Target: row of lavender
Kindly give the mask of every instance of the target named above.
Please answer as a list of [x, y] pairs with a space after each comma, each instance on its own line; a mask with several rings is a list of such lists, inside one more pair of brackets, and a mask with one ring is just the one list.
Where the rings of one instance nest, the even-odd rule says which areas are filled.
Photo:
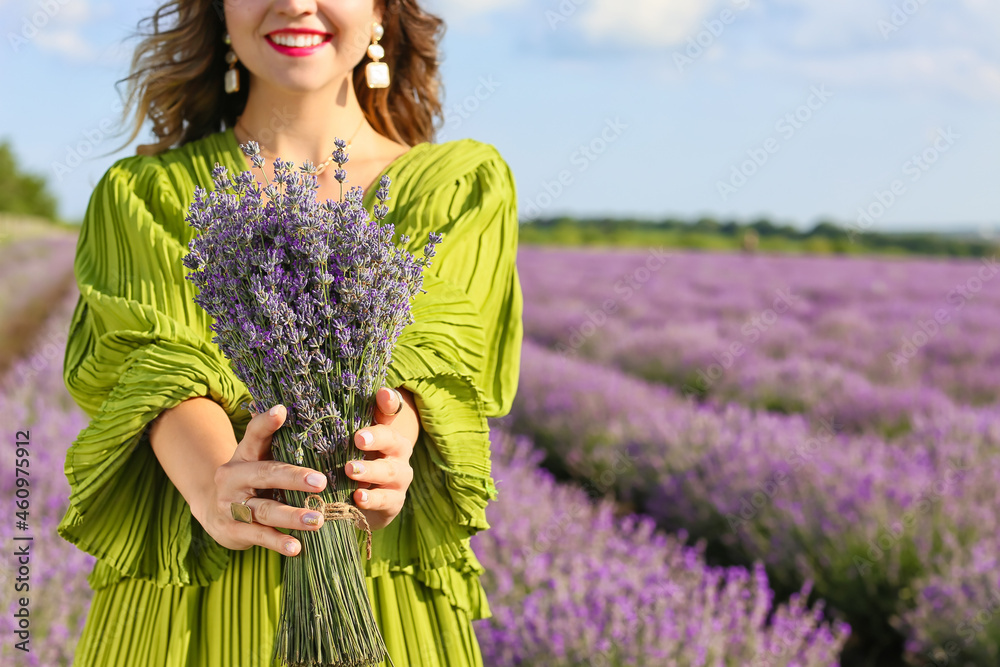
[[[849, 632], [846, 627], [820, 622], [822, 606], [806, 607], [807, 590], [786, 605], [776, 605], [762, 569], [708, 567], [698, 548], [684, 547], [681, 540], [652, 533], [652, 521], [634, 516], [616, 517], [607, 503], [594, 506], [582, 490], [556, 485], [537, 465], [539, 454], [528, 443], [495, 430], [495, 474], [502, 496], [488, 508], [492, 529], [476, 536], [474, 546], [489, 571], [485, 578], [495, 617], [476, 624], [487, 663], [495, 665], [545, 664], [560, 665], [834, 665]], [[28, 530], [15, 532], [13, 522], [0, 523], [0, 538], [10, 545], [15, 534], [32, 536], [30, 631], [34, 642], [26, 655], [6, 641], [0, 649], [0, 662], [29, 665], [70, 665], [77, 636], [81, 634], [91, 593], [85, 579], [95, 560], [57, 536], [55, 528], [64, 513], [69, 491], [62, 469], [66, 449], [86, 423], [84, 417], [67, 393], [60, 377], [69, 319], [77, 295], [74, 291], [54, 311], [44, 330], [37, 333], [34, 352], [14, 366], [0, 385], [0, 418], [11, 427], [28, 433], [31, 479]], [[14, 571], [9, 567], [0, 572], [0, 603], [7, 612], [0, 621], [0, 630], [8, 639], [18, 630], [20, 601], [12, 582]], [[17, 491], [14, 474], [0, 478], [0, 499], [13, 509]], [[537, 504], [538, 493], [552, 501], [547, 506]]]
[[77, 237], [60, 232], [44, 238], [37, 233], [25, 238], [10, 237], [0, 239], [0, 310], [4, 317], [0, 324], [0, 373], [17, 359], [27, 353], [30, 341], [24, 334], [43, 325], [48, 316], [48, 309], [70, 286], [72, 279], [72, 265]]
[[907, 430], [912, 415], [948, 412], [952, 403], [982, 405], [1000, 403], [1000, 336], [1000, 265], [996, 261], [736, 255], [685, 252], [599, 251], [522, 247], [518, 256], [525, 297], [525, 323], [528, 336], [564, 354], [595, 360], [676, 388], [683, 393], [782, 411], [812, 414], [814, 418], [835, 416], [845, 427], [859, 432], [873, 428], [890, 435]]
[[492, 433], [493, 469], [500, 497], [487, 508], [491, 529], [472, 538], [473, 547], [487, 571], [483, 578], [495, 616], [476, 625], [486, 665], [603, 665], [682, 666], [705, 665], [752, 667], [835, 665], [850, 628], [844, 623], [824, 623], [822, 602], [807, 608], [810, 584], [794, 594], [787, 605], [773, 605], [774, 596], [760, 562], [751, 568], [705, 566], [702, 544], [684, 547], [686, 535], [668, 536], [654, 532], [653, 520], [634, 514], [617, 517], [610, 501], [595, 503], [583, 489], [558, 484], [537, 466], [543, 455], [523, 435], [515, 438], [495, 426]]
[[[5, 612], [0, 619], [0, 633], [5, 638], [0, 649], [0, 663], [7, 665], [53, 666], [71, 664], [76, 639], [82, 632], [91, 595], [86, 579], [95, 559], [59, 537], [55, 530], [65, 511], [70, 490], [63, 471], [66, 449], [86, 423], [84, 413], [74, 404], [64, 385], [61, 373], [68, 326], [77, 295], [74, 290], [55, 305], [44, 327], [36, 333], [32, 352], [14, 364], [0, 382], [0, 421], [5, 425], [9, 466], [0, 480], [0, 499], [9, 516], [21, 511], [26, 525], [22, 528], [12, 520], [0, 522], [0, 540], [11, 548], [28, 544], [30, 558], [22, 571], [11, 557], [0, 571], [0, 606]], [[22, 475], [14, 471], [15, 453], [21, 469]], [[15, 646], [24, 640], [27, 653]], [[28, 486], [20, 486], [17, 479], [28, 480]], [[32, 538], [26, 542], [14, 542], [14, 538]], [[22, 606], [21, 598], [27, 598], [28, 606]]]
[[862, 631], [892, 623], [908, 635], [912, 655], [962, 650], [981, 657], [995, 655], [1000, 645], [1000, 617], [995, 618], [1000, 530], [994, 493], [1000, 482], [1000, 418], [986, 409], [961, 408], [948, 417], [917, 420], [911, 433], [896, 440], [838, 432], [830, 422], [811, 423], [801, 415], [774, 415], [731, 404], [722, 409], [699, 405], [668, 388], [643, 382], [612, 369], [550, 353], [528, 342], [525, 347], [520, 391], [508, 427], [530, 433], [554, 455], [555, 463], [602, 491], [611, 491], [656, 518], [663, 527], [707, 538], [735, 562], [764, 559], [781, 589], [795, 588], [805, 579], [814, 580], [817, 592]]
[[[995, 490], [1000, 482], [1000, 418], [995, 413], [998, 340], [983, 329], [997, 324], [998, 284], [989, 283], [991, 264], [746, 257], [709, 255], [603, 254], [589, 258], [570, 251], [523, 248], [519, 260], [526, 298], [526, 326], [530, 334], [559, 352], [526, 343], [520, 391], [510, 422], [513, 429], [532, 433], [549, 453], [548, 463], [631, 502], [670, 529], [687, 529], [736, 562], [763, 558], [782, 590], [808, 581], [861, 632], [894, 626], [906, 635], [908, 658], [914, 664], [952, 664], [960, 656], [991, 665], [1000, 653], [1000, 543]], [[909, 323], [927, 330], [920, 347], [903, 362], [893, 358], [894, 335]], [[968, 298], [936, 330], [921, 315], [960, 288]], [[812, 389], [817, 364], [841, 380]], [[781, 290], [787, 304], [766, 301], [771, 289]], [[668, 381], [674, 388], [638, 380], [634, 374]], [[776, 414], [750, 409], [763, 406], [797, 414]], [[705, 393], [714, 394], [712, 402], [696, 402]]]

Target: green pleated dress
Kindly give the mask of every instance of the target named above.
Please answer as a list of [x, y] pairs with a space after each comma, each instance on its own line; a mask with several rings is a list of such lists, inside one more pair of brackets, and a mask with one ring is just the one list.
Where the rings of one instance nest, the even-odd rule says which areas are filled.
[[[81, 295], [71, 323], [64, 364], [65, 386], [91, 420], [67, 450], [65, 473], [71, 488], [69, 507], [57, 530], [61, 536], [99, 559], [88, 580], [95, 593], [74, 663], [82, 667], [269, 667], [279, 609], [284, 556], [260, 546], [237, 552], [220, 546], [202, 528], [152, 452], [145, 427], [161, 412], [193, 397], [208, 396], [226, 409], [239, 442], [251, 417], [240, 405], [251, 398], [212, 339], [210, 319], [193, 300], [195, 289], [181, 260], [195, 231], [183, 221], [197, 184], [212, 190], [211, 170], [217, 161], [236, 174], [247, 166], [231, 128], [152, 157], [132, 156], [116, 161], [99, 181], [91, 197], [79, 237], [74, 268]], [[487, 417], [507, 414], [517, 388], [522, 332], [522, 296], [516, 268], [517, 230], [515, 187], [510, 169], [494, 147], [470, 139], [437, 144], [419, 143], [384, 169], [392, 179], [389, 221], [410, 237], [409, 250], [419, 255], [430, 231], [445, 234], [413, 307], [414, 321], [400, 337], [386, 383], [412, 391], [423, 426], [411, 460], [415, 475], [402, 513], [387, 527], [373, 532], [372, 559], [364, 562], [369, 595], [390, 656], [397, 667], [481, 666], [482, 659], [471, 621], [492, 616], [479, 577], [483, 569], [469, 545], [469, 536], [488, 528], [484, 507], [497, 494], [491, 474]], [[369, 211], [374, 201], [374, 187], [364, 197]]]

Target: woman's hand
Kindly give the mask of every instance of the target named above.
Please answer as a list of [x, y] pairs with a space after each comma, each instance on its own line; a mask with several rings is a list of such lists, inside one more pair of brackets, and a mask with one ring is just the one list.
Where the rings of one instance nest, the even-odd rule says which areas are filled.
[[[256, 544], [288, 556], [300, 553], [301, 544], [292, 536], [279, 532], [278, 528], [305, 530], [319, 530], [325, 521], [319, 512], [290, 506], [257, 493], [257, 489], [286, 489], [317, 493], [326, 487], [327, 479], [324, 474], [311, 468], [275, 461], [271, 455], [272, 434], [285, 422], [287, 411], [282, 405], [268, 412], [254, 415], [230, 461], [216, 468], [213, 487], [206, 490], [201, 503], [192, 508], [203, 527], [221, 546], [235, 550], [245, 550]], [[252, 510], [253, 523], [244, 523], [233, 519], [230, 506], [232, 502], [240, 503], [250, 497], [246, 504]]]
[[[375, 424], [356, 431], [354, 444], [365, 453], [364, 460], [348, 462], [345, 474], [359, 483], [359, 489], [354, 492], [353, 499], [365, 516], [372, 530], [377, 530], [386, 526], [401, 512], [409, 486], [413, 478], [413, 471], [409, 463], [420, 429], [419, 419], [411, 392], [400, 387], [399, 392], [404, 397], [401, 409], [395, 392], [383, 387], [376, 394]], [[356, 471], [354, 463], [360, 464], [364, 469]]]
[[[277, 529], [319, 530], [325, 521], [319, 512], [290, 506], [270, 498], [270, 489], [284, 489], [318, 493], [326, 487], [327, 477], [321, 472], [310, 468], [272, 460], [271, 450], [272, 434], [281, 427], [288, 415], [284, 406], [277, 406], [275, 413], [254, 414], [231, 459], [216, 469], [212, 487], [203, 491], [202, 501], [191, 507], [196, 519], [221, 546], [236, 550], [245, 550], [257, 545], [288, 555], [297, 555], [301, 549], [299, 541]], [[397, 415], [391, 415], [400, 406], [395, 392], [383, 387], [376, 395], [375, 424], [355, 433], [355, 443], [365, 452], [364, 471], [355, 473], [349, 461], [346, 474], [360, 484], [353, 498], [374, 530], [386, 527], [400, 512], [414, 474], [409, 462], [420, 428], [419, 420], [411, 392], [400, 388], [404, 402]], [[230, 505], [248, 498], [246, 504], [253, 512], [253, 524], [242, 523], [233, 518]], [[365, 433], [372, 437], [369, 445]]]

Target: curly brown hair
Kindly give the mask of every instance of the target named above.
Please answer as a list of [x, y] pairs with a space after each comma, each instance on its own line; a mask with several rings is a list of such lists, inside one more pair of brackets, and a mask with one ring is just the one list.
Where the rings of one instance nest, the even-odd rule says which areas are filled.
[[[137, 146], [137, 155], [154, 155], [232, 126], [245, 107], [249, 88], [245, 85], [234, 94], [225, 94], [222, 81], [227, 68], [224, 19], [222, 0], [171, 0], [158, 7], [153, 15], [140, 20], [138, 27], [150, 24], [151, 31], [134, 35], [143, 38], [134, 51], [129, 75], [114, 84], [129, 83], [122, 115], [122, 128], [127, 127], [132, 116], [131, 134], [119, 150], [135, 139], [148, 117], [152, 123], [152, 130], [159, 142]], [[372, 90], [365, 85], [366, 56], [354, 69], [353, 80], [357, 98], [368, 122], [377, 132], [393, 140], [411, 145], [432, 140], [442, 115], [440, 96], [442, 86], [438, 69], [438, 43], [444, 31], [444, 20], [421, 9], [416, 0], [375, 0], [384, 7], [383, 15], [385, 60], [392, 70], [392, 87]], [[249, 81], [249, 72], [238, 62], [242, 81]], [[163, 25], [174, 17], [171, 27]]]

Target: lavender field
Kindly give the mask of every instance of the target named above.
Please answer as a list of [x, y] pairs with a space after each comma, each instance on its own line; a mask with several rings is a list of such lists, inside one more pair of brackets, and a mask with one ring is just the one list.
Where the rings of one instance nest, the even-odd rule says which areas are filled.
[[[778, 602], [762, 560], [745, 567], [707, 564], [704, 541], [688, 544], [684, 530], [671, 535], [656, 529], [653, 518], [630, 513], [609, 499], [595, 502], [579, 483], [559, 483], [538, 464], [544, 455], [526, 435], [512, 436], [498, 423], [494, 425], [494, 475], [502, 496], [489, 507], [490, 530], [473, 537], [473, 547], [489, 571], [484, 580], [495, 616], [476, 623], [487, 665], [693, 665], [817, 667], [836, 664], [851, 631], [845, 623], [824, 617], [824, 602], [810, 600], [813, 583], [804, 580], [787, 601]], [[50, 280], [23, 280], [23, 272], [1, 276], [5, 294], [16, 290], [20, 301], [39, 302], [45, 289], [45, 317], [26, 338], [25, 350], [0, 379], [0, 413], [13, 441], [16, 430], [29, 432], [31, 484], [28, 530], [20, 530], [7, 521], [0, 530], [7, 545], [16, 536], [32, 535], [30, 651], [24, 654], [6, 640], [0, 648], [0, 663], [22, 665], [70, 665], [92, 595], [86, 581], [95, 560], [56, 535], [55, 528], [66, 509], [69, 489], [62, 471], [66, 450], [87, 421], [62, 384], [62, 363], [70, 317], [78, 295], [74, 287], [53, 300]], [[15, 570], [12, 563], [1, 572], [0, 602], [7, 611], [0, 626], [7, 639], [16, 636], [21, 595], [14, 589]], [[56, 277], [71, 269], [72, 253], [67, 253], [65, 239], [51, 240], [62, 255], [39, 253]], [[0, 495], [13, 512], [18, 487], [9, 462], [0, 484]], [[36, 246], [13, 241], [3, 251], [27, 258]], [[538, 504], [539, 495], [551, 502]]]
[[946, 411], [953, 405], [996, 405], [1000, 400], [1000, 382], [995, 375], [1000, 361], [1000, 266], [995, 259], [965, 260], [742, 255], [675, 253], [667, 257], [655, 252], [610, 252], [524, 248], [519, 256], [526, 301], [525, 321], [529, 337], [563, 354], [591, 359], [701, 398], [711, 397], [781, 412], [835, 415], [852, 431], [881, 430], [890, 434], [905, 429], [913, 415]]
[[545, 466], [654, 518], [661, 529], [706, 540], [711, 560], [733, 565], [764, 561], [776, 589], [786, 594], [808, 581], [833, 615], [853, 625], [850, 650], [884, 665], [901, 656], [911, 665], [993, 665], [1000, 655], [1000, 532], [996, 513], [1000, 472], [1000, 282], [996, 260], [964, 261], [601, 251], [523, 247], [519, 254], [527, 334], [518, 399], [504, 426], [531, 435], [546, 452]]
[[[35, 343], [29, 354], [16, 361], [0, 382], [0, 419], [4, 426], [7, 446], [0, 479], [0, 494], [9, 520], [0, 523], [0, 535], [9, 552], [0, 575], [0, 601], [5, 612], [0, 620], [0, 633], [4, 638], [0, 651], [0, 663], [7, 665], [49, 666], [71, 664], [75, 640], [82, 631], [91, 593], [86, 580], [95, 559], [56, 535], [56, 528], [68, 505], [69, 486], [63, 473], [65, 450], [87, 423], [85, 415], [73, 402], [63, 384], [61, 370], [69, 321], [77, 294], [66, 294], [59, 302], [49, 304], [52, 315], [33, 336]], [[16, 505], [18, 488], [14, 468], [16, 458], [27, 458], [29, 476], [27, 516], [27, 529], [16, 528], [14, 513], [25, 509]], [[30, 653], [15, 649], [14, 644], [25, 639], [14, 634], [20, 629], [19, 600], [24, 595], [30, 600], [29, 615]], [[15, 537], [32, 537], [28, 545], [30, 557], [28, 575], [18, 570], [12, 553], [25, 542], [14, 542]], [[29, 441], [27, 457], [16, 456], [15, 439]]]
[[[750, 256], [642, 251], [559, 250], [523, 247], [519, 255], [526, 333], [519, 393], [510, 415], [493, 423], [494, 476], [501, 496], [487, 510], [492, 529], [473, 537], [494, 616], [476, 624], [487, 665], [983, 665], [996, 664], [1000, 643], [1000, 526], [996, 514], [1000, 465], [1000, 344], [996, 335], [1000, 295], [990, 262]], [[36, 323], [1, 380], [0, 413], [9, 431], [31, 431], [32, 651], [26, 655], [5, 642], [0, 653], [3, 664], [68, 665], [90, 601], [86, 579], [94, 560], [54, 534], [69, 494], [62, 468], [66, 449], [87, 422], [62, 385], [62, 355], [77, 290], [52, 298], [72, 262], [71, 243], [53, 238], [47, 251], [30, 239], [5, 245], [2, 252], [22, 259], [23, 270], [0, 274], [8, 314], [39, 311], [24, 304], [43, 303], [46, 317]], [[14, 636], [18, 604], [11, 565], [3, 572], [4, 636]], [[0, 494], [10, 508], [15, 504], [13, 471], [0, 481]], [[18, 531], [7, 521], [0, 530], [9, 545]]]

